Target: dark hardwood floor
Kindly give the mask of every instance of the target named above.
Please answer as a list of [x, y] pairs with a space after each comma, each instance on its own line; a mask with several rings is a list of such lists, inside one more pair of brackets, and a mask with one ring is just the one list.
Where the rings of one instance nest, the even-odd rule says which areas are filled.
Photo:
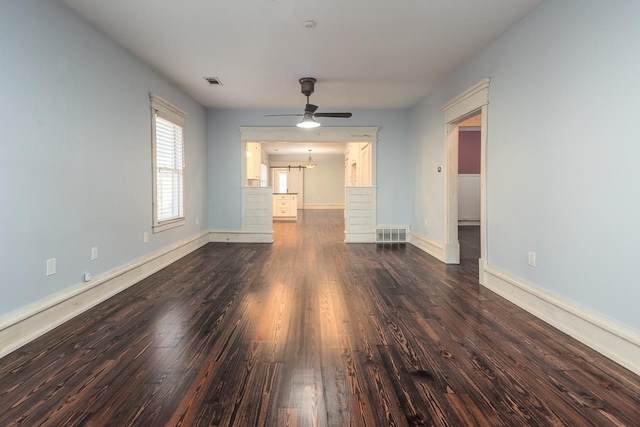
[[275, 244], [210, 244], [0, 360], [0, 425], [183, 426], [388, 426], [419, 425], [452, 426], [640, 426], [640, 378], [542, 322], [477, 284], [478, 228], [461, 228], [462, 265], [444, 265], [411, 245], [344, 244], [342, 211], [305, 211], [297, 223], [274, 223]]

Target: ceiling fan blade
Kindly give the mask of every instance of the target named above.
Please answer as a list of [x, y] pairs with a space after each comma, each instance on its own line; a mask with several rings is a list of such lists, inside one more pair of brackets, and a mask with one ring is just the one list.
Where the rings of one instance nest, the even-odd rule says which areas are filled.
[[272, 114], [264, 115], [272, 117], [277, 116], [283, 117], [286, 116], [299, 117], [303, 116], [303, 120], [296, 126], [305, 127], [315, 127], [321, 125], [313, 119], [314, 117], [337, 118], [348, 118], [352, 117], [352, 113], [348, 112], [338, 112], [316, 113], [318, 106], [313, 104], [310, 104], [309, 99], [314, 90], [314, 86], [316, 79], [308, 77], [306, 78], [301, 78], [299, 81], [301, 85], [301, 91], [306, 96], [307, 100], [304, 110], [304, 114]]
[[267, 117], [276, 117], [278, 116], [283, 117], [287, 116], [294, 117], [301, 117], [305, 114], [268, 114], [264, 116]]
[[315, 112], [314, 117], [320, 117], [339, 118], [348, 118], [352, 117], [352, 113], [348, 112], [330, 112], [328, 113], [316, 113]]

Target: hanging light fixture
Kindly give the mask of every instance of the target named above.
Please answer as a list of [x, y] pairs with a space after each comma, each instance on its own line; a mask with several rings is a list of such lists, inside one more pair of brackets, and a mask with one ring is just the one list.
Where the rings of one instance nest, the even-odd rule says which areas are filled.
[[304, 164], [304, 167], [310, 169], [314, 168], [317, 164], [312, 161], [311, 152], [313, 150], [309, 149], [309, 155], [308, 162]]
[[307, 112], [305, 112], [305, 113], [301, 122], [300, 122], [296, 125], [297, 127], [306, 128], [312, 128], [319, 127], [320, 123], [314, 120], [313, 115]]

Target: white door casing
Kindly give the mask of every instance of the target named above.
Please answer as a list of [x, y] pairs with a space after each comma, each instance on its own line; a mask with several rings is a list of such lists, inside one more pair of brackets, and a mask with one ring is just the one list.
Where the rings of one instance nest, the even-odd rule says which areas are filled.
[[480, 182], [481, 202], [481, 240], [480, 244], [481, 256], [479, 260], [480, 268], [480, 283], [484, 284], [484, 267], [487, 257], [486, 234], [487, 230], [486, 215], [486, 156], [488, 109], [488, 99], [490, 80], [488, 78], [479, 82], [443, 106], [445, 134], [445, 207], [444, 217], [445, 229], [444, 241], [445, 249], [445, 263], [458, 264], [460, 259], [458, 235], [458, 123], [471, 116], [478, 113], [482, 113], [481, 130], [481, 177]]

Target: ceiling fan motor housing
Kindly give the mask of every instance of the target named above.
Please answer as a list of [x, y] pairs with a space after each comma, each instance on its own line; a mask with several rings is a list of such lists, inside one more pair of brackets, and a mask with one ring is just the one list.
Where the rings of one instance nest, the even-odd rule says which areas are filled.
[[314, 93], [314, 87], [316, 80], [315, 78], [308, 77], [304, 77], [299, 80], [299, 81], [301, 85], [301, 91], [304, 95], [308, 97], [312, 94]]

